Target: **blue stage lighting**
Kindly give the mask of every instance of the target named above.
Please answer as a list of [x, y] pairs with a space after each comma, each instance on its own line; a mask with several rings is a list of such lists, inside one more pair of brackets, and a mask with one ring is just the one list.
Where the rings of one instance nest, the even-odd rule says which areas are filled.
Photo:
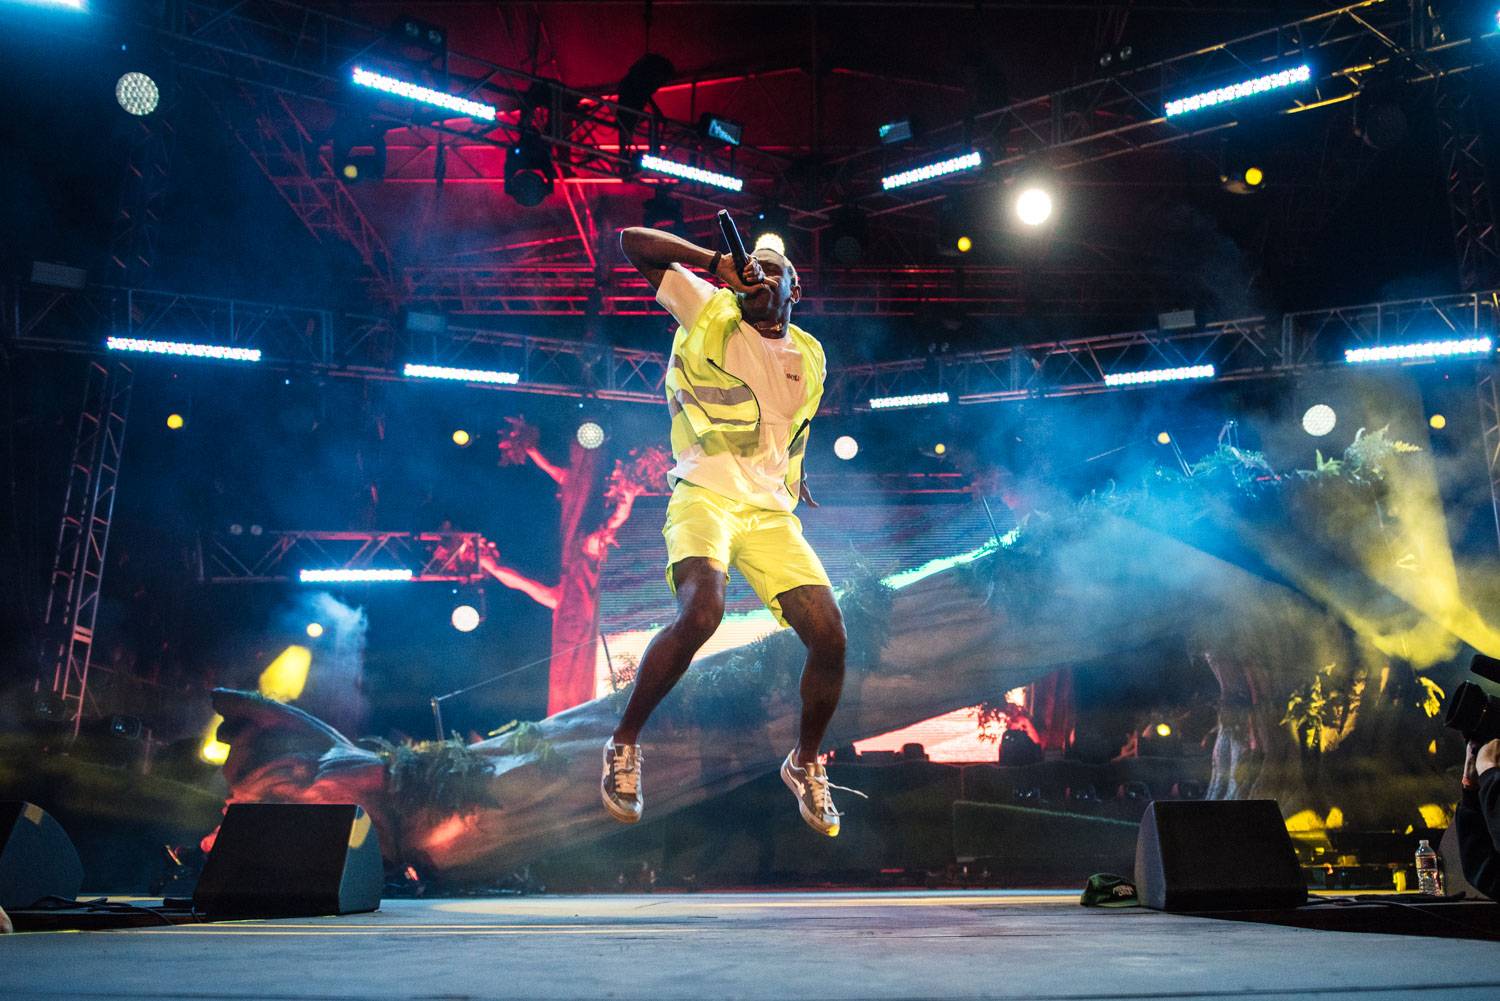
[[442, 109], [452, 111], [471, 118], [492, 122], [496, 120], [497, 110], [490, 105], [402, 80], [355, 66], [352, 71], [352, 80], [354, 84]]
[[1212, 379], [1216, 373], [1215, 367], [1211, 364], [1198, 365], [1120, 373], [1105, 374], [1105, 384], [1109, 386], [1124, 386], [1199, 379]]
[[892, 409], [950, 403], [950, 395], [945, 391], [932, 393], [908, 395], [869, 399], [869, 405], [871, 409]]
[[299, 581], [303, 583], [399, 582], [410, 581], [414, 573], [409, 569], [304, 569], [299, 572]]
[[882, 178], [882, 188], [888, 191], [962, 172], [977, 169], [982, 165], [982, 155], [977, 151], [973, 151], [923, 166], [910, 169]]
[[408, 363], [403, 368], [403, 376], [456, 381], [471, 383], [517, 384], [520, 378], [518, 373], [493, 370], [486, 370]]
[[1436, 359], [1483, 356], [1493, 351], [1491, 337], [1470, 338], [1346, 349], [1345, 354], [1347, 363], [1361, 363]]
[[261, 349], [229, 347], [225, 346], [112, 336], [105, 342], [110, 350], [147, 353], [186, 357], [247, 362], [260, 362], [262, 354]]
[[640, 167], [643, 169], [727, 190], [738, 192], [743, 190], [744, 181], [738, 178], [666, 159], [653, 154], [642, 154], [639, 161]]
[[1298, 66], [1281, 70], [1167, 102], [1164, 109], [1166, 117], [1173, 117], [1177, 115], [1224, 104], [1309, 81], [1311, 74], [1310, 65], [1303, 64]]

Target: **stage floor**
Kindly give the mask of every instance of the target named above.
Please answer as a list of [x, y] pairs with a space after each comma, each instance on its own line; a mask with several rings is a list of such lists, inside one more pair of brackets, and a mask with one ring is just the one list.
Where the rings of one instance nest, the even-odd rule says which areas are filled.
[[387, 901], [379, 913], [339, 918], [252, 921], [119, 931], [21, 934], [0, 939], [0, 999], [29, 999], [547, 999], [638, 998], [656, 1001], [1021, 998], [1381, 998], [1500, 998], [1500, 947], [1486, 942], [1306, 930], [1129, 910], [1085, 910], [1074, 893], [976, 891], [473, 898]]

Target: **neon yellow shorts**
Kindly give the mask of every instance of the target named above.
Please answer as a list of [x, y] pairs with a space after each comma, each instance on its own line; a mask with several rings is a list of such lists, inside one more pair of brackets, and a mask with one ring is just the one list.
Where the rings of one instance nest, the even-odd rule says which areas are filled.
[[803, 536], [800, 520], [793, 513], [750, 506], [682, 480], [673, 490], [663, 531], [668, 551], [667, 582], [675, 590], [672, 568], [680, 560], [691, 557], [708, 557], [723, 566], [736, 568], [781, 625], [788, 625], [782, 614], [778, 597], [793, 588], [809, 585], [832, 586], [822, 564]]

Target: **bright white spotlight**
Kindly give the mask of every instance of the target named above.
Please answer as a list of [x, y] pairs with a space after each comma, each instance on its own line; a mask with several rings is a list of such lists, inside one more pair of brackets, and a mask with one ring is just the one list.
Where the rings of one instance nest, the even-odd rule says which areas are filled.
[[601, 425], [593, 421], [584, 421], [577, 429], [576, 438], [580, 446], [589, 450], [598, 449], [605, 441], [605, 432]]
[[1212, 379], [1216, 373], [1215, 367], [1209, 364], [1121, 373], [1105, 374], [1105, 384], [1109, 386], [1125, 386], [1200, 379]]
[[852, 460], [858, 453], [859, 447], [857, 442], [852, 436], [844, 435], [836, 439], [833, 446], [835, 455], [842, 460]]
[[260, 350], [213, 345], [112, 336], [107, 338], [106, 346], [111, 350], [148, 353], [221, 360], [260, 362], [262, 354]]
[[422, 364], [407, 363], [403, 370], [403, 376], [458, 381], [471, 383], [516, 384], [520, 381], [519, 373], [491, 370], [484, 370]]
[[450, 619], [452, 625], [456, 630], [466, 633], [471, 632], [478, 627], [481, 621], [480, 613], [473, 605], [463, 604], [453, 608]]
[[1310, 79], [1310, 65], [1303, 64], [1298, 66], [1266, 74], [1247, 80], [1166, 102], [1164, 112], [1167, 117], [1220, 105], [1252, 96], [1306, 82]]
[[367, 70], [357, 66], [352, 69], [352, 82], [358, 85], [435, 107], [456, 112], [471, 118], [492, 122], [496, 120], [496, 110], [493, 106]]
[[1030, 187], [1020, 192], [1015, 203], [1015, 211], [1021, 222], [1030, 226], [1040, 225], [1051, 216], [1053, 208], [1052, 198], [1046, 190], [1036, 187]]
[[325, 631], [325, 627], [320, 623], [315, 621], [307, 623], [305, 631], [310, 638], [316, 639], [321, 637]]
[[961, 172], [977, 169], [982, 165], [982, 157], [978, 151], [973, 151], [930, 164], [906, 170], [882, 178], [882, 188], [887, 191], [920, 183]]
[[144, 73], [133, 71], [124, 74], [118, 79], [115, 91], [116, 99], [124, 111], [136, 116], [145, 116], [153, 112], [158, 106], [160, 95], [157, 85], [151, 77]]
[[1336, 413], [1330, 405], [1320, 403], [1312, 406], [1307, 409], [1302, 417], [1302, 425], [1305, 432], [1311, 436], [1322, 437], [1332, 432], [1336, 425], [1337, 418]]
[[950, 395], [945, 391], [932, 393], [904, 395], [891, 397], [873, 398], [869, 400], [870, 409], [892, 409], [950, 403]]
[[1357, 363], [1436, 359], [1487, 355], [1493, 350], [1491, 337], [1470, 338], [1346, 349], [1346, 363]]
[[745, 185], [743, 180], [732, 176], [680, 163], [652, 154], [642, 154], [639, 160], [639, 166], [643, 169], [731, 191], [741, 191]]
[[779, 234], [772, 232], [761, 233], [755, 242], [754, 250], [768, 249], [785, 257], [785, 242]]
[[414, 573], [409, 569], [341, 569], [304, 569], [299, 572], [299, 581], [305, 583], [395, 582], [410, 581]]

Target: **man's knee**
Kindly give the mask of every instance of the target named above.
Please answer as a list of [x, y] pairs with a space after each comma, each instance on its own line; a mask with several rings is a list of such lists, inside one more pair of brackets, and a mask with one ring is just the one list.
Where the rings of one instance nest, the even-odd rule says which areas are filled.
[[806, 641], [809, 650], [822, 659], [843, 661], [846, 653], [847, 637], [842, 621], [837, 618], [830, 621], [821, 622], [810, 629]]
[[674, 627], [684, 638], [696, 646], [700, 646], [712, 636], [721, 622], [724, 609], [723, 596], [709, 592], [698, 592], [680, 608]]

